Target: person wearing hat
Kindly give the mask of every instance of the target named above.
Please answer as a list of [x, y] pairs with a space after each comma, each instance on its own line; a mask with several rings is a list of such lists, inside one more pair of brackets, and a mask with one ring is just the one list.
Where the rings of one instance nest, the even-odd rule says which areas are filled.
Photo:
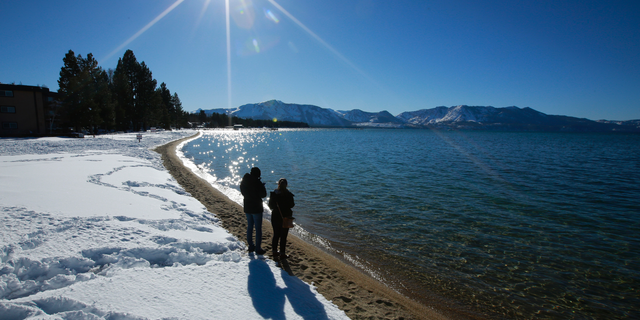
[[[247, 224], [247, 242], [249, 247], [248, 250], [250, 253], [255, 251], [258, 255], [263, 255], [266, 251], [261, 248], [262, 234], [263, 204], [262, 199], [267, 196], [265, 185], [261, 180], [261, 170], [257, 167], [253, 167], [250, 172], [245, 174], [240, 185], [240, 190], [244, 198], [243, 200], [244, 212], [246, 214]], [[255, 226], [256, 239], [256, 243], [253, 242], [253, 230]]]

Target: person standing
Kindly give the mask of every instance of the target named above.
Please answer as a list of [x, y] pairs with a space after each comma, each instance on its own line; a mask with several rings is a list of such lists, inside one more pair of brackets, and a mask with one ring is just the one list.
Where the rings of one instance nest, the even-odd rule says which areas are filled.
[[[292, 209], [295, 205], [294, 200], [294, 195], [287, 189], [288, 183], [286, 179], [282, 178], [278, 182], [278, 186], [274, 191], [270, 193], [269, 206], [272, 211], [271, 223], [273, 228], [273, 233], [272, 246], [274, 261], [283, 260], [289, 258], [285, 253], [286, 248], [287, 236], [290, 228], [283, 228], [283, 217], [292, 218]], [[280, 250], [278, 253], [278, 244]]]
[[[261, 170], [257, 167], [253, 167], [250, 172], [245, 174], [240, 185], [240, 190], [244, 198], [243, 200], [244, 212], [246, 214], [247, 224], [247, 242], [249, 247], [248, 250], [250, 253], [255, 251], [257, 254], [261, 255], [267, 252], [261, 248], [262, 234], [263, 205], [262, 198], [265, 198], [267, 194], [265, 185], [261, 180]], [[253, 230], [255, 226], [256, 239], [256, 243], [253, 242]]]

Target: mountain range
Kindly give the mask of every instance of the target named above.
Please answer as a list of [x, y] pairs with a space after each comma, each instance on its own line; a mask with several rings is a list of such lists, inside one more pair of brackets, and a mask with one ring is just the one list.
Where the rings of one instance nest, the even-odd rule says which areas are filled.
[[[260, 103], [243, 105], [237, 108], [202, 110], [208, 115], [216, 113], [243, 118], [262, 120], [276, 119], [282, 121], [305, 122], [311, 127], [366, 127], [389, 128], [423, 128], [485, 130], [514, 131], [532, 131], [607, 132], [615, 131], [630, 132], [640, 132], [640, 120], [620, 121], [601, 120], [595, 121], [588, 119], [557, 115], [549, 115], [530, 108], [519, 108], [514, 106], [501, 108], [497, 108], [489, 106], [472, 106], [462, 105], [450, 107], [442, 106], [430, 109], [403, 112], [395, 116], [386, 111], [374, 113], [360, 110], [338, 111], [311, 105], [285, 103], [278, 100], [270, 100]], [[201, 108], [195, 112], [199, 113]]]

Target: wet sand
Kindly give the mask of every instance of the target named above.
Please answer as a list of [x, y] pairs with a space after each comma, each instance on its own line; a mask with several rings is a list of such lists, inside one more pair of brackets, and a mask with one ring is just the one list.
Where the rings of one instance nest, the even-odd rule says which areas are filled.
[[[288, 260], [291, 274], [308, 283], [312, 283], [323, 296], [334, 303], [352, 319], [451, 319], [469, 318], [452, 310], [437, 310], [423, 305], [398, 293], [385, 285], [325, 252], [307, 243], [293, 235], [289, 235], [287, 247]], [[154, 150], [161, 154], [164, 165], [181, 186], [221, 220], [222, 226], [239, 239], [244, 240], [246, 236], [246, 220], [241, 205], [237, 204], [185, 167], [175, 153], [176, 145], [190, 137], [158, 147]], [[266, 257], [270, 258], [272, 231], [270, 222], [263, 220], [263, 247], [267, 252]]]

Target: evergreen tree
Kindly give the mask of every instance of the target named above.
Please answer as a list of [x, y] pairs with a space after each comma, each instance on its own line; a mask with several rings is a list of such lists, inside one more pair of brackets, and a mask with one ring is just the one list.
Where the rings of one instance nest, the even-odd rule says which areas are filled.
[[62, 96], [62, 103], [63, 113], [66, 117], [70, 125], [74, 126], [76, 131], [78, 131], [79, 120], [80, 98], [81, 81], [80, 76], [81, 70], [77, 58], [72, 50], [69, 50], [63, 59], [64, 64], [60, 72], [60, 77], [58, 81], [59, 88], [59, 92]]
[[172, 115], [172, 119], [176, 128], [189, 127], [188, 118], [189, 113], [183, 110], [181, 101], [177, 93], [174, 92], [172, 97], [171, 102], [175, 111], [175, 115]]
[[200, 110], [200, 112], [198, 116], [198, 122], [200, 122], [200, 124], [203, 124], [207, 122], [207, 116], [204, 110]]
[[140, 64], [137, 70], [136, 79], [137, 88], [136, 93], [136, 101], [135, 106], [136, 114], [136, 118], [140, 123], [141, 129], [144, 130], [149, 127], [159, 124], [161, 99], [156, 92], [157, 81], [152, 78], [152, 74], [143, 60]]
[[127, 50], [119, 60], [115, 70], [111, 69], [104, 71], [99, 65], [90, 52], [84, 60], [81, 55], [76, 56], [70, 49], [63, 59], [64, 64], [61, 69], [59, 82], [60, 92], [63, 96], [63, 109], [70, 124], [77, 130], [84, 128], [94, 130], [101, 128], [108, 129], [116, 128], [120, 130], [144, 130], [152, 126], [170, 129], [172, 125], [179, 127], [188, 127], [188, 113], [184, 111], [177, 93], [172, 94], [163, 82], [157, 89], [157, 82], [152, 76], [152, 72], [144, 62], [139, 63], [131, 50]]
[[99, 128], [108, 129], [112, 127], [114, 121], [113, 114], [114, 114], [108, 82], [108, 78], [107, 74], [99, 65], [90, 52], [84, 60], [79, 55], [78, 58], [82, 72], [81, 80], [85, 81], [82, 100], [83, 104], [83, 109], [86, 113], [86, 119], [85, 126], [88, 126], [94, 134]]
[[98, 106], [97, 115], [100, 120], [98, 127], [108, 130], [113, 129], [115, 122], [115, 106], [112, 100], [108, 73], [101, 69], [96, 76], [96, 93], [94, 100]]
[[169, 88], [168, 90], [164, 81], [157, 90], [161, 98], [163, 107], [162, 121], [164, 129], [170, 129], [172, 124], [172, 119], [176, 119], [176, 112], [175, 107], [173, 104], [172, 98]]
[[135, 56], [131, 50], [127, 50], [122, 58], [118, 59], [118, 63], [113, 75], [112, 91], [116, 105], [116, 124], [120, 130], [133, 130], [136, 119], [135, 114], [135, 89], [136, 91], [135, 78], [136, 70], [138, 67], [138, 63]]
[[99, 65], [90, 52], [84, 60], [81, 55], [75, 56], [73, 51], [70, 49], [63, 59], [64, 65], [61, 69], [59, 83], [60, 90], [59, 91], [63, 96], [63, 107], [70, 125], [73, 126], [76, 131], [80, 131], [82, 128], [89, 129], [94, 132], [99, 128], [109, 128], [113, 122], [113, 107], [111, 100], [108, 84], [108, 77], [106, 73]]
[[144, 62], [138, 63], [133, 51], [127, 50], [124, 55], [118, 62], [114, 75], [114, 93], [117, 104], [119, 122], [123, 126], [128, 126], [134, 130], [144, 130], [151, 126], [157, 126], [162, 124], [163, 113], [162, 108], [162, 99], [158, 91], [156, 92], [157, 81], [152, 77], [152, 73]]

